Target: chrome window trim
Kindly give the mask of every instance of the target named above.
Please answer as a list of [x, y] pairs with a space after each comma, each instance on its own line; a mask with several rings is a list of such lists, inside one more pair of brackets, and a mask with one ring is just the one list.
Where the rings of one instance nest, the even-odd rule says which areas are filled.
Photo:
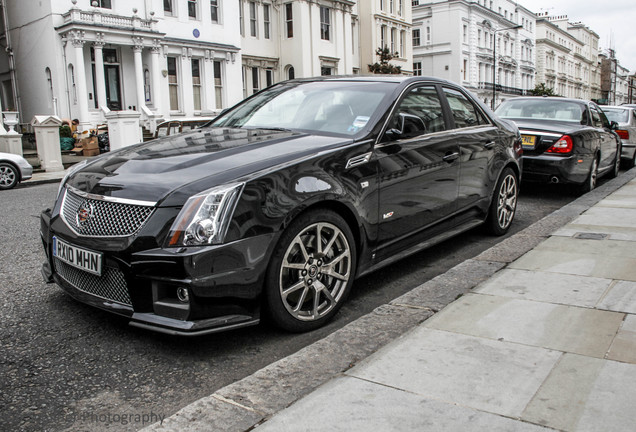
[[156, 206], [157, 202], [153, 202], [140, 200], [136, 200], [121, 198], [100, 195], [98, 194], [93, 194], [81, 191], [71, 186], [67, 185], [65, 187], [75, 194], [85, 198], [102, 201], [124, 204], [152, 207]]

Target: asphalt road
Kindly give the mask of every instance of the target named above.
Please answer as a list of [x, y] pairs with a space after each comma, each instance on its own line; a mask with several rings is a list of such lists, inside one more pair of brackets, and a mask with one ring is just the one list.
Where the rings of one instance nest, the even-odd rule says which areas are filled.
[[[326, 327], [307, 334], [291, 334], [280, 331], [265, 323], [259, 326], [221, 334], [195, 338], [177, 338], [130, 327], [122, 320], [74, 301], [54, 285], [41, 282], [40, 267], [44, 257], [39, 236], [39, 212], [52, 204], [58, 184], [14, 188], [0, 193], [0, 294], [0, 431], [136, 430], [172, 413], [188, 404], [252, 373], [261, 368], [306, 346], [383, 304], [487, 249], [505, 237], [490, 237], [480, 229], [473, 230], [357, 281], [351, 296], [334, 321]], [[572, 193], [560, 187], [524, 185], [511, 234], [519, 231], [576, 198]]]

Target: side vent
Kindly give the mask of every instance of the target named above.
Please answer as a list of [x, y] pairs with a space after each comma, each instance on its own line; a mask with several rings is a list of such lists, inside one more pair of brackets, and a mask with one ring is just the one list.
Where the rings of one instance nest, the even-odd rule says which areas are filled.
[[367, 152], [369, 153], [362, 154], [349, 159], [346, 165], [346, 169], [354, 168], [355, 167], [368, 163], [371, 157], [372, 153], [373, 152]]

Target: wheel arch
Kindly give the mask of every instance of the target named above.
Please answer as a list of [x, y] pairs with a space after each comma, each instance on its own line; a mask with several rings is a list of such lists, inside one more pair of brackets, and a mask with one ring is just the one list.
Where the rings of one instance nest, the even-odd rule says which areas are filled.
[[16, 165], [13, 161], [5, 159], [1, 159], [3, 160], [0, 160], [0, 164], [4, 164], [3, 163], [7, 164], [11, 166], [15, 169], [17, 176], [17, 183], [20, 183], [22, 180], [22, 174], [20, 169], [18, 165]]
[[342, 217], [349, 227], [353, 235], [357, 252], [357, 259], [359, 262], [361, 256], [360, 251], [364, 244], [363, 240], [364, 236], [363, 227], [355, 213], [351, 208], [342, 202], [334, 199], [327, 199], [318, 201], [296, 208], [295, 211], [291, 211], [281, 227], [281, 231], [285, 229], [290, 225], [292, 221], [304, 214], [322, 209], [330, 210]]

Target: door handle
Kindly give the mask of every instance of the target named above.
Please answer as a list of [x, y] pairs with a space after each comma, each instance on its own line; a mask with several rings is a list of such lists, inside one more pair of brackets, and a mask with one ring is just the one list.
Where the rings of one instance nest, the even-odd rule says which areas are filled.
[[450, 163], [454, 161], [459, 157], [459, 153], [455, 152], [447, 152], [446, 155], [442, 157], [443, 161]]
[[491, 149], [495, 147], [496, 144], [495, 141], [488, 141], [484, 143], [484, 147], [487, 149]]

